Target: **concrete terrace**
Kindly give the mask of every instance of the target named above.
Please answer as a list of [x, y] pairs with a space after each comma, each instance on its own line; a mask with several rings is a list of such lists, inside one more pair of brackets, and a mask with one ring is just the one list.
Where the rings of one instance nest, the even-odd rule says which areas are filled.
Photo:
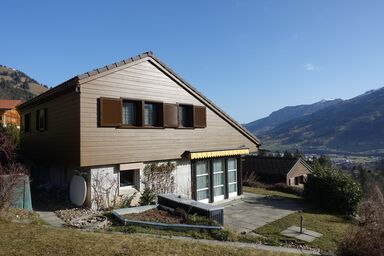
[[277, 199], [266, 196], [249, 193], [244, 193], [244, 197], [222, 204], [224, 207], [224, 223], [226, 227], [239, 233], [247, 233], [276, 220], [277, 220], [297, 211], [303, 209], [303, 205], [301, 203], [294, 200], [282, 199]]

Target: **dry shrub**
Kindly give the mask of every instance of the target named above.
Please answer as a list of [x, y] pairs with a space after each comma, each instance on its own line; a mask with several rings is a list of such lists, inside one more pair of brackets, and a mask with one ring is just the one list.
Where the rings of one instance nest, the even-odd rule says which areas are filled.
[[245, 175], [243, 183], [244, 186], [247, 186], [259, 188], [264, 188], [264, 189], [277, 191], [294, 194], [300, 196], [304, 193], [302, 188], [289, 186], [288, 185], [284, 183], [266, 184], [259, 181], [259, 177], [254, 173], [250, 173]]
[[362, 201], [359, 208], [361, 217], [359, 221], [359, 226], [350, 232], [347, 233], [343, 241], [339, 245], [337, 252], [338, 255], [345, 256], [369, 256], [373, 255], [377, 256], [384, 255], [384, 198], [382, 193], [376, 185], [370, 194], [370, 197]]
[[18, 196], [17, 195], [16, 189], [21, 181], [20, 177], [26, 174], [26, 170], [24, 166], [17, 162], [14, 146], [6, 134], [1, 130], [0, 133], [0, 214], [4, 213], [11, 205]]
[[299, 187], [288, 186], [287, 184], [283, 183], [277, 183], [272, 185], [268, 188], [266, 189], [278, 191], [286, 193], [294, 194], [300, 196], [304, 195], [303, 194], [303, 189]]
[[259, 181], [259, 178], [255, 173], [251, 172], [250, 173], [246, 173], [243, 179], [243, 185], [252, 187], [263, 188], [267, 188], [268, 186], [268, 185], [263, 183]]

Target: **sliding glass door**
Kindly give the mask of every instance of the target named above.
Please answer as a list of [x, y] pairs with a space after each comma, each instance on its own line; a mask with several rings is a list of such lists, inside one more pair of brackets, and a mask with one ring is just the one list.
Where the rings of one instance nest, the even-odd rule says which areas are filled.
[[201, 202], [214, 202], [226, 199], [227, 198], [233, 197], [238, 195], [238, 184], [239, 180], [238, 171], [238, 159], [235, 157], [230, 157], [226, 158], [214, 158], [203, 160], [196, 160], [194, 163], [195, 187], [194, 199]]
[[237, 159], [235, 158], [228, 158], [227, 161], [228, 179], [228, 195], [229, 197], [236, 196], [237, 194]]
[[224, 200], [224, 195], [225, 187], [224, 189], [225, 180], [224, 176], [225, 168], [225, 164], [224, 159], [214, 159], [212, 164], [213, 168], [213, 181], [214, 201]]
[[197, 201], [199, 201], [207, 203], [209, 202], [209, 196], [210, 192], [209, 187], [209, 161], [207, 160], [203, 160], [201, 161], [197, 161], [195, 165], [196, 171], [196, 196]]

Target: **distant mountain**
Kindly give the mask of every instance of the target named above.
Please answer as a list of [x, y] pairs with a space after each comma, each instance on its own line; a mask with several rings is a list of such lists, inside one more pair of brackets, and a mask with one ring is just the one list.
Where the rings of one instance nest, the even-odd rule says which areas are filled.
[[258, 136], [263, 136], [267, 132], [285, 122], [306, 116], [307, 116], [319, 110], [342, 102], [344, 100], [338, 99], [333, 100], [324, 100], [317, 102], [313, 104], [292, 106], [288, 106], [276, 111], [272, 112], [269, 116], [249, 123], [244, 125], [247, 129]]
[[35, 80], [31, 78], [24, 73], [15, 69], [0, 65], [0, 99], [20, 99], [25, 101], [34, 97], [48, 90], [48, 87], [39, 83]]
[[265, 148], [276, 150], [293, 149], [297, 148], [307, 152], [323, 152], [373, 154], [384, 154], [384, 87], [379, 89], [369, 91], [361, 95], [351, 99], [338, 102], [317, 110], [309, 114], [283, 122], [270, 129], [267, 129], [259, 136]]

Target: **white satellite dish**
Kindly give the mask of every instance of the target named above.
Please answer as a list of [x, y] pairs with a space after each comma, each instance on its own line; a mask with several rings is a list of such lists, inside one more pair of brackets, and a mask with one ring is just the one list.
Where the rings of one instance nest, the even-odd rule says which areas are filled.
[[72, 177], [70, 184], [70, 198], [71, 202], [77, 206], [81, 206], [84, 204], [86, 197], [87, 191], [87, 187], [85, 179], [83, 177], [76, 175]]

